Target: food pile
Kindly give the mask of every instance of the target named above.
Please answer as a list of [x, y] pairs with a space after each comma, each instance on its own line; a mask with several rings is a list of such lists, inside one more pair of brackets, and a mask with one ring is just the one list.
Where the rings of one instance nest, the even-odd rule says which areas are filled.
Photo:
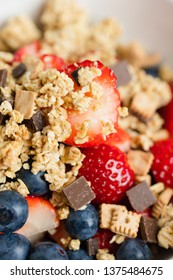
[[28, 259], [33, 260], [40, 259], [89, 260], [142, 259], [146, 260], [156, 258], [151, 250], [154, 244], [164, 250], [173, 248], [173, 140], [173, 123], [171, 115], [173, 104], [172, 98], [173, 90], [173, 71], [163, 64], [158, 54], [149, 54], [137, 41], [122, 45], [120, 41], [122, 30], [121, 26], [110, 18], [91, 24], [88, 15], [74, 1], [58, 0], [48, 0], [43, 7], [39, 20], [39, 27], [27, 16], [18, 16], [7, 21], [0, 29], [0, 233], [0, 259]]

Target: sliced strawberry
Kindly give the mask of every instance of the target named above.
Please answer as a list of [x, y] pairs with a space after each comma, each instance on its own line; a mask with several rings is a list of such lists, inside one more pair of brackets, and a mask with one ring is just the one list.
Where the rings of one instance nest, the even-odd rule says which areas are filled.
[[130, 149], [130, 137], [128, 133], [126, 131], [119, 127], [117, 127], [116, 130], [117, 131], [116, 133], [112, 133], [107, 136], [105, 142], [105, 144], [110, 145], [108, 146], [118, 147], [121, 151], [126, 152]]
[[[76, 64], [76, 63], [67, 67], [66, 72], [74, 81], [75, 85], [75, 90], [81, 89], [81, 87], [74, 78], [74, 74], [78, 69], [88, 67], [98, 67], [101, 71], [101, 75], [93, 79], [102, 90], [102, 96], [98, 101], [89, 90], [86, 95], [93, 98], [91, 104], [88, 109], [86, 113], [79, 113], [79, 111], [72, 110], [68, 110], [68, 120], [71, 124], [72, 132], [70, 136], [66, 141], [67, 144], [83, 147], [95, 146], [100, 144], [104, 142], [103, 127], [103, 123], [112, 123], [116, 128], [118, 117], [118, 110], [117, 110], [120, 105], [120, 98], [118, 90], [116, 88], [116, 78], [112, 70], [106, 67], [100, 62], [96, 61], [94, 62], [86, 60], [86, 61]], [[81, 127], [85, 121], [89, 121], [89, 127], [87, 130], [87, 139], [82, 143], [76, 142], [75, 138], [78, 131], [75, 126]]]
[[45, 69], [54, 68], [55, 68], [60, 71], [64, 70], [66, 66], [65, 62], [62, 58], [55, 56], [57, 55], [49, 54], [44, 54], [40, 56], [40, 58], [43, 62], [45, 66]]
[[62, 242], [62, 241], [68, 238], [69, 237], [70, 237], [69, 233], [67, 232], [65, 228], [64, 223], [62, 220], [60, 224], [54, 233], [52, 234], [50, 234], [50, 238], [53, 239], [53, 240], [64, 248], [66, 249], [68, 246], [69, 245], [65, 242], [66, 243]]
[[81, 150], [85, 156], [82, 166], [79, 171], [79, 176], [84, 176], [91, 184], [91, 186], [96, 196], [97, 197], [91, 202], [95, 204], [108, 203], [119, 203], [125, 196], [125, 192], [133, 185], [134, 179], [134, 174], [128, 164], [126, 155], [122, 152], [116, 147], [111, 147], [107, 145], [101, 145], [94, 148], [86, 148]]
[[29, 209], [29, 213], [28, 218], [24, 226], [16, 232], [28, 237], [30, 237], [39, 233], [44, 232], [48, 230], [56, 228], [59, 224], [59, 220], [55, 209], [49, 201], [44, 199], [40, 197], [36, 197], [28, 196], [26, 199], [28, 203]]
[[22, 47], [15, 52], [13, 62], [21, 62], [23, 57], [26, 55], [30, 55], [37, 56], [39, 53], [41, 49], [41, 45], [40, 41], [35, 41], [33, 42], [23, 47]]
[[170, 139], [159, 141], [154, 144], [151, 148], [151, 152], [153, 153], [154, 157], [153, 163], [151, 169], [153, 176], [156, 182], [163, 182], [167, 188], [168, 187], [173, 188], [173, 138], [171, 139], [170, 137]]
[[110, 253], [115, 253], [116, 250], [118, 246], [119, 245], [114, 242], [110, 242], [114, 235], [115, 237], [115, 234], [114, 233], [107, 229], [99, 229], [95, 236], [92, 238], [98, 238], [99, 248], [100, 249], [108, 249]]
[[[173, 97], [171, 101], [167, 106], [166, 106], [162, 108], [161, 107], [160, 113], [164, 120], [165, 121], [164, 126], [169, 132], [171, 137], [173, 137], [173, 116], [172, 118], [173, 110]], [[171, 81], [170, 86], [172, 93], [172, 98], [173, 96], [173, 81], [172, 83]]]

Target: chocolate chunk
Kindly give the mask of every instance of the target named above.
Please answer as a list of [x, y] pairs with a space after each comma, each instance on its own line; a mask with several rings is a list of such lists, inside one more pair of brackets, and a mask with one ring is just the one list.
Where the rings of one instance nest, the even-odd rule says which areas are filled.
[[72, 183], [63, 189], [63, 191], [69, 202], [72, 208], [74, 208], [74, 210], [77, 210], [84, 206], [95, 198], [95, 195], [93, 191], [86, 180], [85, 177], [82, 176], [80, 177]]
[[0, 72], [0, 87], [4, 87], [6, 83], [8, 73], [7, 69], [1, 69]]
[[135, 210], [138, 212], [142, 211], [147, 208], [154, 204], [157, 200], [156, 198], [150, 189], [150, 188], [145, 180], [143, 182], [128, 190], [126, 193], [130, 203], [134, 210]]
[[14, 78], [18, 78], [22, 76], [27, 70], [26, 65], [24, 63], [20, 63], [18, 66], [13, 69], [12, 74]]
[[72, 72], [71, 74], [73, 78], [77, 84], [79, 87], [80, 85], [80, 84], [78, 80], [78, 72], [81, 68], [80, 66], [79, 68]]
[[87, 252], [89, 256], [93, 256], [96, 255], [97, 252], [99, 248], [99, 242], [98, 238], [91, 238], [87, 240], [86, 241], [86, 246]]
[[141, 217], [140, 225], [140, 229], [143, 240], [144, 240], [149, 243], [157, 243], [157, 234], [159, 229], [158, 224], [156, 219], [149, 217], [143, 217], [145, 216]]
[[41, 111], [37, 111], [29, 120], [25, 120], [24, 123], [27, 127], [27, 128], [33, 132], [41, 131], [46, 125], [45, 123], [45, 119]]
[[126, 85], [131, 81], [132, 77], [128, 68], [128, 63], [124, 60], [125, 61], [120, 61], [116, 63], [116, 64], [111, 67], [111, 69], [112, 69], [114, 73], [117, 78], [117, 87]]

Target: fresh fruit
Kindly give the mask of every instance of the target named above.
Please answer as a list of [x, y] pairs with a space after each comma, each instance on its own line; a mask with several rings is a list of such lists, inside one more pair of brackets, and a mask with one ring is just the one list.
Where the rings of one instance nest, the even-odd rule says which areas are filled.
[[3, 232], [7, 233], [15, 231], [21, 228], [25, 223], [27, 219], [28, 215], [28, 204], [24, 197], [18, 193], [12, 190], [5, 190], [0, 192], [0, 232]]
[[40, 58], [43, 62], [44, 63], [45, 69], [54, 68], [55, 68], [60, 71], [63, 71], [61, 70], [65, 69], [66, 65], [63, 59], [52, 54], [44, 54], [40, 56]]
[[82, 166], [79, 171], [79, 176], [84, 176], [87, 180], [91, 182], [91, 186], [96, 196], [97, 197], [91, 202], [97, 204], [106, 203], [117, 203], [121, 201], [124, 197], [127, 190], [133, 185], [134, 179], [134, 174], [128, 164], [126, 155], [117, 148], [116, 147], [112, 147], [105, 145], [100, 145], [99, 147], [82, 149], [82, 152], [85, 156]]
[[147, 67], [149, 68], [144, 68], [144, 69], [146, 73], [147, 74], [153, 76], [155, 78], [157, 78], [159, 76], [159, 72], [160, 68], [159, 70], [159, 65], [155, 65], [157, 66]]
[[36, 41], [32, 42], [32, 43], [20, 48], [15, 52], [13, 62], [21, 62], [24, 56], [27, 55], [37, 56], [39, 53], [41, 49], [41, 45], [40, 41]]
[[171, 84], [170, 82], [170, 86], [172, 93], [172, 99], [170, 103], [164, 107], [160, 109], [160, 113], [164, 120], [165, 121], [164, 126], [169, 132], [171, 137], [173, 137], [173, 120], [172, 116], [173, 112], [173, 81]]
[[118, 147], [121, 151], [126, 152], [130, 149], [130, 137], [128, 133], [126, 131], [119, 127], [116, 127], [116, 131], [117, 131], [116, 133], [112, 133], [107, 136], [105, 141], [105, 145], [106, 144], [113, 147]]
[[65, 227], [66, 229], [72, 237], [78, 239], [82, 241], [87, 239], [95, 235], [98, 229], [99, 216], [98, 215], [97, 211], [93, 205], [89, 204], [88, 204], [85, 209], [76, 211], [73, 209], [71, 209], [70, 214], [65, 222]]
[[22, 180], [25, 184], [29, 190], [30, 194], [30, 195], [37, 196], [41, 196], [47, 194], [49, 191], [49, 185], [44, 178], [44, 174], [46, 173], [39, 171], [36, 175], [31, 172], [30, 170], [26, 170], [22, 168], [21, 170], [17, 172], [17, 178]]
[[116, 253], [116, 258], [119, 260], [148, 260], [152, 259], [152, 255], [150, 249], [146, 243], [142, 240], [137, 238], [131, 238], [133, 239], [128, 239], [123, 242], [118, 249]]
[[[95, 83], [98, 87], [99, 91], [102, 95], [99, 100], [92, 93], [91, 88], [85, 95], [92, 98], [91, 104], [88, 109], [85, 113], [79, 113], [79, 111], [72, 109], [68, 109], [68, 120], [71, 125], [72, 131], [71, 135], [65, 142], [68, 144], [83, 147], [95, 146], [100, 144], [104, 142], [103, 124], [112, 123], [116, 128], [118, 117], [118, 110], [117, 110], [120, 105], [120, 98], [118, 90], [116, 88], [116, 78], [112, 71], [101, 63], [97, 61], [93, 62], [87, 60], [80, 63], [71, 65], [66, 68], [66, 72], [74, 81], [75, 86], [75, 90], [79, 90], [82, 88], [78, 83], [78, 79], [73, 77], [78, 75], [77, 73], [80, 68], [92, 67], [96, 67], [101, 70], [101, 75], [94, 78]], [[84, 123], [89, 121], [89, 126], [87, 129], [87, 139], [85, 139], [83, 143], [76, 142], [76, 136], [78, 132], [78, 128], [76, 127], [81, 127]]]
[[159, 141], [154, 144], [151, 148], [151, 152], [153, 153], [154, 157], [153, 163], [151, 169], [153, 176], [156, 182], [163, 182], [167, 188], [168, 187], [173, 188], [173, 175], [172, 177], [173, 171], [173, 139], [170, 138], [170, 139]]
[[81, 249], [77, 250], [73, 251], [75, 250], [67, 250], [66, 252], [68, 256], [69, 260], [93, 260], [93, 256], [89, 256], [85, 250], [84, 249]]
[[48, 242], [41, 242], [35, 245], [35, 246], [30, 254], [28, 258], [30, 260], [68, 260], [68, 257], [64, 249], [59, 245], [55, 243], [46, 241]]
[[115, 234], [109, 230], [107, 229], [99, 229], [95, 236], [94, 237], [94, 238], [98, 238], [99, 244], [99, 249], [108, 249], [110, 253], [115, 253], [115, 252], [117, 248], [117, 244], [114, 242], [111, 243], [110, 241], [112, 240], [113, 236], [115, 236]]
[[25, 225], [17, 232], [29, 238], [30, 237], [37, 234], [37, 233], [44, 232], [51, 229], [58, 227], [59, 223], [59, 219], [58, 217], [55, 209], [49, 201], [44, 199], [41, 197], [36, 197], [28, 196], [26, 199], [28, 203], [29, 209], [29, 213], [28, 218], [25, 224]]
[[1, 234], [0, 237], [0, 260], [26, 260], [27, 257], [31, 249], [31, 245], [28, 239], [25, 237], [19, 234], [12, 233], [10, 234]]

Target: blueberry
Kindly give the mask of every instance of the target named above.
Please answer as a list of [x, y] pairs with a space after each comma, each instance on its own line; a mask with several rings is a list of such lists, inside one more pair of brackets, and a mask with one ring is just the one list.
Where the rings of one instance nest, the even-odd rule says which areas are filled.
[[90, 204], [88, 204], [86, 208], [83, 210], [79, 210], [75, 211], [74, 209], [71, 209], [70, 214], [65, 222], [65, 227], [66, 229], [72, 237], [81, 240], [85, 240], [93, 236], [94, 236], [98, 229], [98, 227], [99, 219], [98, 214], [94, 206]]
[[19, 234], [15, 233], [10, 233], [12, 234], [1, 234], [0, 237], [0, 260], [23, 260], [27, 259], [27, 257], [31, 249], [31, 245], [28, 239], [25, 237]]
[[68, 260], [68, 257], [64, 249], [59, 245], [53, 242], [49, 242], [49, 241], [47, 242], [41, 242], [36, 245], [35, 246], [30, 254], [28, 258], [30, 260]]
[[160, 71], [159, 66], [152, 66], [154, 67], [149, 67], [144, 69], [146, 73], [147, 74], [152, 76], [156, 78], [157, 77], [159, 76], [159, 69]]
[[89, 256], [85, 250], [84, 249], [81, 249], [77, 250], [73, 251], [75, 250], [67, 250], [66, 252], [68, 256], [69, 260], [92, 260], [94, 259], [93, 256]]
[[23, 196], [16, 192], [11, 190], [0, 191], [0, 232], [4, 232], [6, 233], [13, 232], [21, 228], [25, 223], [27, 219], [28, 215], [28, 204], [26, 200]]
[[21, 170], [17, 172], [17, 178], [22, 180], [28, 188], [31, 195], [36, 196], [42, 196], [48, 193], [49, 189], [49, 185], [46, 181], [44, 177], [44, 174], [46, 173], [39, 171], [36, 175], [31, 172], [30, 170], [26, 170], [22, 168]]
[[148, 260], [152, 259], [152, 255], [150, 249], [146, 243], [142, 240], [137, 238], [133, 239], [129, 239], [124, 241], [118, 249], [116, 255], [117, 259], [120, 260]]

